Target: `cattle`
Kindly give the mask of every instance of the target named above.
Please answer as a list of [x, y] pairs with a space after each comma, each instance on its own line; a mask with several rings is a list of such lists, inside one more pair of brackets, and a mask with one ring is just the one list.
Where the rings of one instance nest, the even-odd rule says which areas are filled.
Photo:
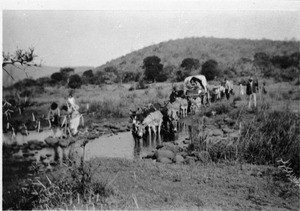
[[[148, 127], [148, 130], [150, 136], [151, 134], [151, 128], [153, 131], [155, 135], [156, 133], [159, 135], [160, 135], [161, 127], [163, 120], [163, 116], [161, 112], [157, 110], [157, 111], [150, 113], [142, 122], [138, 122], [137, 125], [137, 135], [138, 137], [142, 137], [145, 132], [146, 127]], [[158, 126], [158, 130], [156, 130], [156, 126]]]
[[202, 106], [201, 99], [202, 98], [198, 97], [194, 99], [192, 97], [191, 102], [191, 109], [190, 107], [191, 113], [192, 113], [194, 114], [198, 112], [199, 110], [200, 112], [201, 104]]
[[179, 119], [180, 109], [180, 105], [181, 105], [179, 101], [177, 99], [176, 101], [172, 103], [168, 103], [166, 107], [167, 107], [167, 115], [171, 123], [174, 130], [175, 132], [177, 129], [177, 123]]
[[188, 104], [188, 103], [187, 99], [183, 98], [177, 98], [177, 100], [180, 104], [180, 108], [179, 106], [180, 112], [180, 116], [184, 118], [185, 117], [187, 116]]
[[134, 111], [130, 109], [130, 120], [132, 123], [132, 132], [135, 136], [137, 132], [137, 128], [138, 124], [139, 123], [143, 122], [146, 117], [150, 114], [156, 111], [161, 110], [161, 105], [159, 103], [155, 103], [153, 104], [149, 104], [149, 105], [142, 108], [139, 107], [138, 109]]

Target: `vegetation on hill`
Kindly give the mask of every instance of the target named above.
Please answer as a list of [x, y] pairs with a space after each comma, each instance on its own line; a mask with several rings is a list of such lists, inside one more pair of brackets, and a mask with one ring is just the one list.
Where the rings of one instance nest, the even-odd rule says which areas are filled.
[[[209, 38], [201, 37], [203, 38], [188, 38], [172, 40], [149, 46], [137, 51], [132, 52], [126, 55], [110, 61], [105, 64], [94, 69], [88, 69], [80, 76], [82, 84], [93, 84], [98, 85], [116, 83], [141, 82], [145, 81], [152, 82], [157, 81], [159, 82], [168, 81], [172, 82], [181, 81], [187, 76], [197, 74], [203, 74], [207, 76], [208, 80], [212, 80], [216, 77], [227, 77], [234, 80], [251, 75], [259, 77], [273, 78], [277, 81], [290, 81], [299, 80], [299, 67], [300, 55], [297, 41], [281, 41], [261, 40], [231, 39]], [[74, 72], [73, 68], [61, 68], [60, 71], [53, 73], [48, 81], [44, 76], [43, 80], [37, 79], [40, 81], [46, 81], [48, 85], [67, 85], [67, 81]], [[65, 69], [67, 72], [60, 72]]]

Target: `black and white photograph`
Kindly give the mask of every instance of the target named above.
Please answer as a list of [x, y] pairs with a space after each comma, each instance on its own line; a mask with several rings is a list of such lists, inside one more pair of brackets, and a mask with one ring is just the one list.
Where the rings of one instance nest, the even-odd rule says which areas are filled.
[[270, 210], [300, 210], [300, 1], [284, 0], [269, 1], [203, 0], [146, 0], [110, 1], [82, 0], [66, 1], [4, 0], [2, 7], [2, 67], [1, 82], [2, 112], [1, 175], [2, 210]]

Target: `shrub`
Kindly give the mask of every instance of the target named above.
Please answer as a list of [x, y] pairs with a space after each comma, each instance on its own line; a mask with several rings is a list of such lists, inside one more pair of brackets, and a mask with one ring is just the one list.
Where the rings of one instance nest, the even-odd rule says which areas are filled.
[[282, 81], [293, 81], [294, 79], [299, 77], [300, 71], [300, 70], [295, 67], [290, 67], [286, 69], [284, 69], [280, 72], [280, 76]]
[[81, 87], [82, 83], [82, 81], [79, 75], [75, 74], [75, 75], [70, 76], [68, 86], [73, 89], [76, 89]]
[[56, 72], [54, 73], [49, 77], [54, 81], [57, 82], [59, 82], [63, 80], [63, 76], [62, 73], [58, 72]]
[[139, 81], [137, 85], [136, 89], [146, 89], [147, 87], [144, 80], [142, 79], [140, 80]]
[[106, 197], [109, 197], [114, 194], [114, 189], [108, 185], [108, 181], [101, 180], [96, 177], [96, 169], [100, 166], [93, 161], [79, 164], [70, 164], [69, 166], [65, 166], [54, 174], [43, 175], [42, 177], [35, 177], [26, 181], [26, 185], [19, 185], [18, 188], [13, 191], [9, 192], [3, 197], [4, 201], [3, 206], [4, 209], [22, 210], [31, 210], [33, 209], [44, 210], [62, 208], [66, 209], [67, 205], [73, 209], [77, 206], [85, 207], [86, 204], [94, 204], [102, 203]]
[[218, 63], [214, 60], [209, 60], [205, 62], [202, 66], [201, 74], [203, 74], [207, 79], [208, 80], [212, 80], [216, 77], [220, 75], [221, 72], [220, 71], [218, 67]]

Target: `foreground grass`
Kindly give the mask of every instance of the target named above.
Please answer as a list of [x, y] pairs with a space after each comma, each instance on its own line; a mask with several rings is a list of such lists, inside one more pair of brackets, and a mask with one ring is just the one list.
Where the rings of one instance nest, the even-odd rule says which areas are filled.
[[[215, 163], [205, 164], [197, 163], [190, 165], [180, 165], [155, 163], [151, 160], [139, 160], [135, 161], [120, 159], [98, 159], [86, 164], [90, 166], [90, 190], [96, 187], [94, 195], [90, 195], [84, 199], [82, 194], [72, 195], [69, 197], [58, 197], [71, 190], [67, 184], [71, 185], [75, 180], [73, 175], [66, 173], [65, 167], [52, 172], [33, 179], [35, 186], [35, 190], [40, 192], [39, 196], [35, 198], [26, 197], [27, 200], [33, 200], [30, 204], [36, 209], [100, 209], [176, 209], [180, 210], [185, 209], [242, 210], [248, 209], [265, 210], [271, 210], [278, 209], [282, 210], [299, 209], [299, 189], [296, 188], [285, 179], [278, 169], [266, 166], [243, 165], [242, 169], [237, 165], [233, 163]], [[62, 180], [66, 185], [55, 186], [54, 184]], [[4, 209], [11, 208], [8, 204], [4, 204]], [[25, 200], [24, 195], [19, 197], [19, 204], [22, 198]], [[10, 195], [4, 195], [4, 201]], [[18, 209], [25, 209], [19, 205]], [[52, 194], [50, 198], [48, 194]]]

